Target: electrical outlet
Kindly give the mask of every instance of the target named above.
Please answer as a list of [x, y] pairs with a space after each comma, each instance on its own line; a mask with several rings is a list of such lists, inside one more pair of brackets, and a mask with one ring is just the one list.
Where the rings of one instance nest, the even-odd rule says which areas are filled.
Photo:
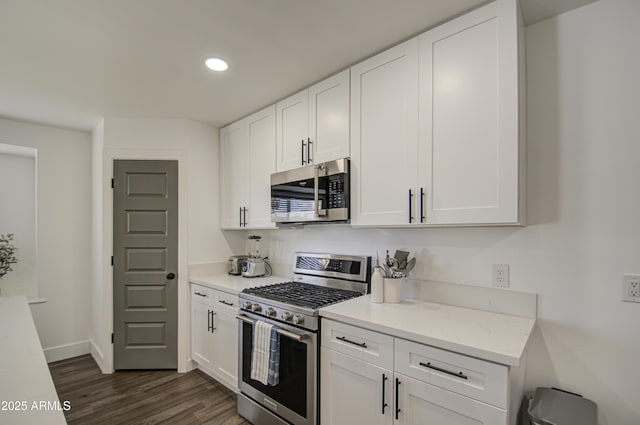
[[500, 287], [504, 288], [509, 287], [509, 264], [494, 264], [492, 269], [493, 273], [492, 285], [495, 287]]
[[622, 300], [630, 302], [640, 302], [640, 275], [624, 274], [622, 278], [623, 287]]

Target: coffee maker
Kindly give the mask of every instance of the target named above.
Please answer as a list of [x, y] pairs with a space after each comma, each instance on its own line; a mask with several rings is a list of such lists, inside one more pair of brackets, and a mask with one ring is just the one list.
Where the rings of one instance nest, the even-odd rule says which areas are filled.
[[261, 237], [259, 236], [253, 235], [248, 237], [249, 251], [249, 258], [247, 258], [243, 266], [242, 273], [242, 277], [257, 277], [264, 276], [266, 268], [264, 259], [261, 255]]

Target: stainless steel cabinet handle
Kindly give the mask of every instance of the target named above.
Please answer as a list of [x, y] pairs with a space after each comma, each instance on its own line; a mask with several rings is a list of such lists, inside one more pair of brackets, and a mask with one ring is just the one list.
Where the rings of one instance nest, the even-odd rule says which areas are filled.
[[212, 310], [210, 313], [211, 315], [211, 333], [213, 333], [216, 329], [214, 319], [214, 317], [217, 313]]
[[313, 163], [312, 150], [312, 145], [313, 143], [311, 139], [309, 138], [308, 137], [307, 150], [307, 162], [308, 164], [312, 164]]
[[386, 380], [388, 380], [388, 378], [383, 372], [382, 377], [382, 415], [386, 414], [385, 413], [385, 408], [389, 405], [386, 403], [385, 388]]
[[206, 294], [198, 292], [193, 293], [198, 296], [205, 297], [206, 297]]
[[413, 219], [412, 212], [412, 203], [413, 193], [411, 189], [409, 189], [409, 214], [408, 212], [409, 218], [409, 223], [412, 223]]
[[363, 348], [367, 348], [367, 346], [366, 342], [359, 343], [357, 342], [352, 341], [343, 336], [338, 336], [340, 337], [336, 337], [336, 339], [354, 345], [359, 346]]
[[306, 164], [304, 150], [306, 145], [304, 139], [302, 139], [301, 144], [301, 165], [305, 165]]
[[419, 365], [427, 368], [451, 375], [455, 377], [467, 380], [469, 376], [465, 375], [462, 371], [456, 373], [445, 369], [443, 369], [433, 365], [429, 362], [427, 363], [419, 362]]
[[399, 420], [399, 414], [401, 410], [398, 405], [399, 401], [399, 385], [401, 384], [400, 380], [397, 378], [395, 380], [395, 407], [396, 405], [395, 418], [397, 420]]
[[242, 207], [239, 207], [239, 227], [242, 227]]
[[234, 303], [229, 302], [225, 300], [218, 300], [218, 302], [228, 306], [234, 306]]
[[246, 215], [248, 209], [245, 207], [243, 207], [242, 210], [243, 214], [243, 218], [241, 226], [245, 227], [247, 226]]

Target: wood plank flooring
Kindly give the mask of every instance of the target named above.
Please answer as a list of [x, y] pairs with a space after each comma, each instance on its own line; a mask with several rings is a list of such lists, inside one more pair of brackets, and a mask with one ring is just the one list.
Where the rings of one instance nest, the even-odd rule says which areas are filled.
[[68, 424], [115, 425], [153, 425], [157, 424], [188, 425], [194, 424], [221, 425], [251, 425], [236, 413], [236, 398], [234, 393], [199, 370], [194, 370], [184, 374], [179, 374], [175, 371], [119, 371], [109, 375], [102, 374], [90, 354], [49, 364], [52, 377], [61, 402], [69, 400], [72, 408], [64, 414]]

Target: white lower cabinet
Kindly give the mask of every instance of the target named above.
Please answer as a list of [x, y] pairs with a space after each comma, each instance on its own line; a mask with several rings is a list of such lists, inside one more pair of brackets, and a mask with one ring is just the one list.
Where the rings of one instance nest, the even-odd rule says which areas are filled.
[[393, 420], [392, 413], [392, 388], [391, 384], [393, 372], [327, 348], [321, 346], [321, 367], [320, 416], [322, 425], [376, 425], [391, 424]]
[[[509, 384], [508, 367], [382, 334], [350, 325], [323, 319], [321, 344], [320, 417], [321, 425], [367, 425], [371, 424], [450, 425], [505, 425], [509, 424], [507, 408]], [[375, 353], [393, 353], [391, 357], [384, 355], [374, 356]], [[495, 405], [485, 401], [490, 399]]]
[[398, 394], [397, 411], [392, 412], [398, 424], [417, 425], [501, 425], [507, 424], [507, 415], [506, 411], [434, 386], [400, 374], [394, 374], [394, 389]]
[[237, 295], [232, 294], [195, 284], [191, 284], [192, 299], [191, 336], [192, 359], [200, 369], [229, 388], [237, 392], [237, 359], [238, 335], [237, 320], [235, 316], [238, 304], [238, 299]]
[[197, 362], [200, 367], [204, 369], [210, 369], [213, 356], [213, 338], [210, 332], [210, 326], [212, 310], [209, 306], [201, 302], [196, 302], [192, 300], [192, 325], [191, 330], [192, 352], [192, 359]]

